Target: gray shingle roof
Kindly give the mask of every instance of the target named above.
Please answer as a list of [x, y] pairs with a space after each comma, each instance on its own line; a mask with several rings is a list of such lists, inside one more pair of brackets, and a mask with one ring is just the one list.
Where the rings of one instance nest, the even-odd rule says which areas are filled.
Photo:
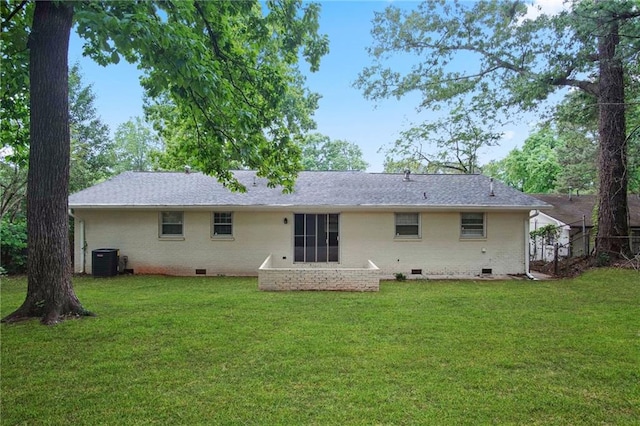
[[[582, 227], [582, 219], [584, 214], [586, 221], [586, 226], [590, 227], [593, 226], [593, 215], [594, 207], [597, 201], [596, 195], [573, 195], [570, 199], [567, 194], [530, 194], [534, 197], [553, 206], [553, 210], [545, 213], [548, 215], [562, 222], [571, 226], [578, 227]], [[629, 225], [633, 227], [640, 227], [640, 196], [636, 194], [629, 194], [627, 198], [629, 213]]]
[[410, 181], [403, 181], [404, 174], [387, 174], [356, 172], [300, 172], [293, 193], [283, 194], [281, 188], [268, 188], [266, 179], [256, 177], [256, 173], [252, 171], [237, 171], [233, 174], [248, 188], [246, 193], [233, 193], [212, 177], [198, 173], [154, 172], [125, 172], [109, 180], [71, 195], [69, 200], [70, 208], [95, 207], [148, 207], [267, 206], [271, 207], [292, 206], [336, 206], [345, 208], [376, 207], [479, 208], [537, 209], [551, 207], [542, 202], [498, 182], [494, 182], [494, 196], [490, 196], [490, 178], [480, 175], [411, 175]]

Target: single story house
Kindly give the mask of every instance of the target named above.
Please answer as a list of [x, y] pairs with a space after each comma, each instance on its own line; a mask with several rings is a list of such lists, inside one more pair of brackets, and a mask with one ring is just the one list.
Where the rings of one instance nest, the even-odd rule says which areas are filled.
[[292, 193], [284, 193], [278, 188], [269, 188], [265, 179], [257, 177], [255, 171], [234, 171], [236, 178], [248, 189], [244, 193], [232, 192], [212, 177], [200, 173], [152, 172], [127, 172], [70, 196], [69, 207], [75, 222], [74, 267], [76, 273], [92, 273], [92, 251], [104, 248], [117, 249], [129, 272], [145, 274], [194, 275], [258, 275], [262, 289], [341, 289], [345, 282], [358, 282], [355, 277], [368, 274], [375, 277], [355, 289], [367, 289], [371, 281], [400, 274], [410, 277], [440, 276], [445, 277], [521, 274], [529, 273], [529, 215], [531, 210], [549, 208], [547, 204], [482, 175], [422, 175], [332, 171], [300, 172]]
[[[557, 238], [541, 238], [531, 239], [530, 252], [533, 260], [541, 260], [550, 261], [554, 258], [554, 243], [559, 243], [559, 257], [573, 257], [591, 253], [593, 246], [593, 212], [597, 199], [596, 195], [541, 194], [530, 194], [541, 201], [553, 206], [551, 210], [532, 214], [530, 225], [530, 230], [535, 230], [547, 225], [554, 225], [558, 230]], [[640, 253], [640, 195], [628, 194], [630, 237], [632, 252], [636, 254]]]

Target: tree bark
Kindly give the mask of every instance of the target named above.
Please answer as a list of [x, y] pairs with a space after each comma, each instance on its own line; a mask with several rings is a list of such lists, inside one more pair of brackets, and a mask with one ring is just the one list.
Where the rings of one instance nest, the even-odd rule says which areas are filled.
[[606, 17], [600, 21], [602, 31], [606, 32], [600, 37], [598, 47], [600, 69], [599, 84], [599, 175], [598, 230], [596, 238], [596, 258], [601, 264], [605, 264], [623, 254], [627, 256], [630, 252], [629, 240], [628, 215], [627, 186], [628, 181], [627, 170], [627, 147], [625, 122], [624, 73], [621, 61], [616, 55], [616, 49], [620, 40], [617, 21], [611, 17]]
[[82, 306], [76, 296], [71, 283], [70, 245], [68, 238], [68, 212], [70, 145], [68, 94], [68, 51], [70, 31], [72, 26], [73, 8], [69, 3], [61, 2], [38, 1], [35, 5], [32, 30], [29, 37], [30, 61], [30, 150], [27, 192], [28, 272], [28, 285], [26, 298], [21, 307], [1, 321], [13, 322], [35, 317], [41, 318], [43, 324], [54, 324], [66, 317], [90, 315]]

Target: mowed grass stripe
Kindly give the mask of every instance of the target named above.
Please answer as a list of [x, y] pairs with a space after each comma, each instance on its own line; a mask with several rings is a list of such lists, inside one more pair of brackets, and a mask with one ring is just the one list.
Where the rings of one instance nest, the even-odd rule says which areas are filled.
[[[74, 283], [79, 299], [99, 317], [68, 321], [54, 327], [43, 327], [36, 321], [2, 327], [2, 424], [487, 424], [634, 424], [640, 416], [640, 275], [634, 271], [607, 269], [592, 271], [577, 279], [552, 281], [435, 281], [383, 282], [379, 293], [299, 292], [276, 293], [258, 292], [256, 278], [124, 276], [107, 279], [76, 278]], [[1, 290], [1, 312], [4, 317], [21, 303], [27, 286], [24, 279], [4, 278]]]

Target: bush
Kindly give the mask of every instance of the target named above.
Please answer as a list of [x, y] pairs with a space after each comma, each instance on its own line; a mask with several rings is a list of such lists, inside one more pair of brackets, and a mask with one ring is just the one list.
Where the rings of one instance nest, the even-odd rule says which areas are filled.
[[17, 274], [26, 272], [27, 258], [26, 250], [27, 246], [27, 235], [26, 222], [23, 218], [13, 222], [3, 219], [0, 228], [0, 267], [9, 274]]

